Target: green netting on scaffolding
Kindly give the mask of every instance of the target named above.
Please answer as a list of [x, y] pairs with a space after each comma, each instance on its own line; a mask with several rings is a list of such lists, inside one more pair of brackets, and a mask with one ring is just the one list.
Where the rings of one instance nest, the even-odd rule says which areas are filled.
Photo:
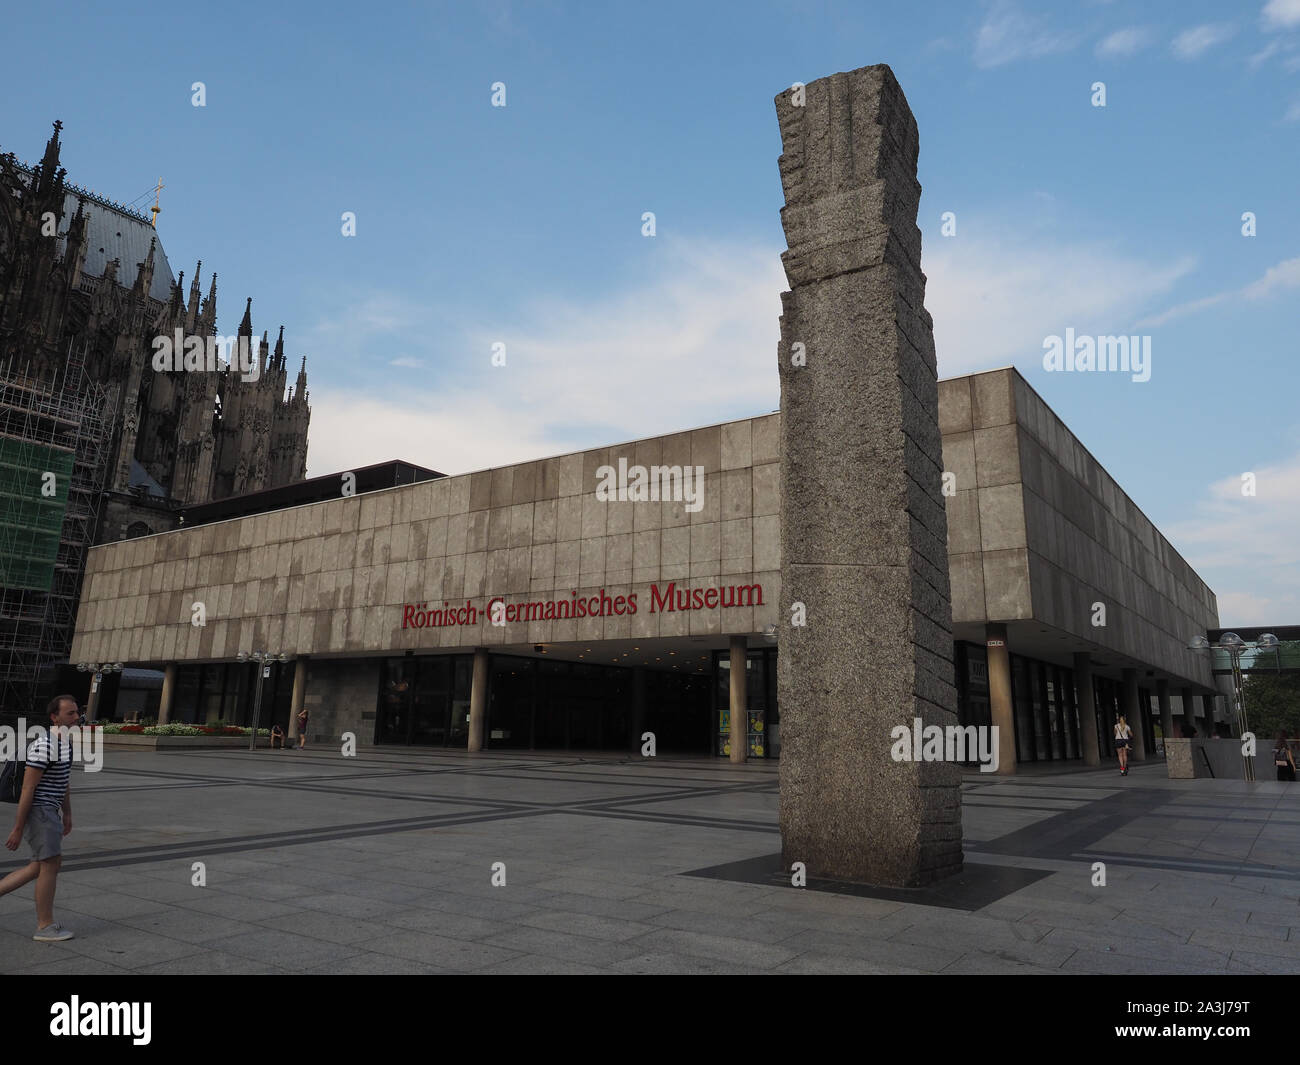
[[46, 590], [51, 587], [68, 497], [74, 458], [72, 451], [9, 438], [0, 438], [0, 588]]

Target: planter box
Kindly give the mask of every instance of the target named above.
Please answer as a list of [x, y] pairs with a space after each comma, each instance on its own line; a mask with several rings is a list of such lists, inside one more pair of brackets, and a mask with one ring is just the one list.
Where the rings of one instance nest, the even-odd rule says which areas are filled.
[[[102, 737], [104, 746], [153, 750], [188, 748], [248, 748], [250, 736], [154, 736], [153, 735], [129, 734], [106, 734]], [[269, 738], [259, 738], [258, 747], [265, 747], [269, 745]]]

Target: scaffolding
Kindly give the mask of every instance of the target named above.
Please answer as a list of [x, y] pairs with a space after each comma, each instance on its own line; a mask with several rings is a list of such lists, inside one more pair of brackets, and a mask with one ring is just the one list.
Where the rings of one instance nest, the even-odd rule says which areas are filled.
[[39, 699], [47, 671], [69, 655], [87, 552], [95, 536], [106, 473], [111, 426], [107, 421], [117, 392], [91, 380], [85, 370], [85, 345], [70, 343], [65, 364], [51, 379], [32, 375], [28, 367], [18, 367], [12, 359], [0, 369], [0, 711], [30, 712]]

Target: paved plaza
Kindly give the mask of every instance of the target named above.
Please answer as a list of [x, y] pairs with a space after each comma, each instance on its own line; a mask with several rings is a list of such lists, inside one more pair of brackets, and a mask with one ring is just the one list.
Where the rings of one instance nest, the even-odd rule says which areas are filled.
[[[74, 832], [66, 841], [55, 916], [77, 936], [62, 944], [37, 944], [30, 886], [0, 899], [0, 970], [7, 974], [122, 973], [1039, 973], [1300, 972], [1300, 789], [1283, 783], [1165, 779], [1163, 763], [1137, 767], [1124, 779], [1113, 769], [1003, 778], [967, 773], [962, 787], [966, 866], [961, 877], [924, 892], [845, 890], [814, 882], [797, 889], [780, 867], [777, 764], [591, 755], [436, 752], [364, 747], [354, 759], [329, 751], [107, 751], [103, 772], [73, 775]], [[205, 864], [206, 886], [194, 886], [194, 862]], [[1095, 862], [1105, 862], [1105, 886], [1093, 886]], [[505, 886], [493, 886], [494, 863], [504, 863]], [[22, 863], [6, 853], [0, 874]]]

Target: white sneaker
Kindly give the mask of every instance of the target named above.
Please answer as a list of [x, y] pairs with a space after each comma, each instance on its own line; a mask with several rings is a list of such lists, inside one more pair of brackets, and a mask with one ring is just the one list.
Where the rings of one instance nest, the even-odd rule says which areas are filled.
[[45, 928], [38, 928], [33, 937], [34, 941], [47, 942], [57, 942], [69, 940], [74, 938], [74, 934], [57, 923], [53, 923]]

